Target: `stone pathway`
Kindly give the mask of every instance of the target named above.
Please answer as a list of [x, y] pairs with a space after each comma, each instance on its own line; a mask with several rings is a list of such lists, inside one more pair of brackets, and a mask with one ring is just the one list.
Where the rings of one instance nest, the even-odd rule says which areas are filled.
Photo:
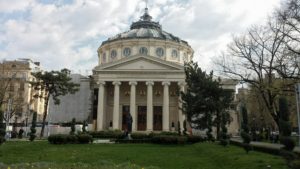
[[[270, 143], [265, 142], [261, 142], [251, 141], [251, 143], [250, 144], [254, 146], [260, 147], [264, 147], [274, 149], [278, 149], [278, 150], [284, 147], [282, 144]], [[242, 139], [240, 138], [232, 138], [231, 140], [233, 141], [242, 143]], [[293, 151], [297, 153], [300, 153], [300, 146], [296, 146]]]
[[95, 140], [94, 139], [93, 144], [113, 144], [116, 142], [113, 142], [108, 139], [101, 139], [97, 140]]

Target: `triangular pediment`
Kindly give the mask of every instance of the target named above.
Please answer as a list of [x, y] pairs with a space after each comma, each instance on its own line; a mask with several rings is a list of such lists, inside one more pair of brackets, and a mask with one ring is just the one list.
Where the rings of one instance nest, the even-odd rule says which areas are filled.
[[134, 56], [130, 58], [125, 58], [112, 63], [110, 63], [97, 67], [96, 68], [96, 69], [105, 70], [152, 70], [158, 71], [160, 70], [164, 71], [169, 70], [183, 70], [183, 66], [182, 66], [178, 64], [162, 60], [162, 59], [157, 58], [150, 56]]

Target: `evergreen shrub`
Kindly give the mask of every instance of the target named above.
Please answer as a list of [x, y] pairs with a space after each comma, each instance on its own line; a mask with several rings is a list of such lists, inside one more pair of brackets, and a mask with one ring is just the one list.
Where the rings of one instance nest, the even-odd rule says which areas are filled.
[[144, 133], [131, 133], [131, 138], [134, 139], [148, 139], [152, 136]]
[[77, 136], [75, 135], [67, 135], [66, 137], [67, 141], [66, 139], [67, 143], [69, 143], [73, 144], [77, 143]]
[[285, 146], [284, 149], [290, 151], [292, 151], [294, 149], [295, 145], [295, 141], [290, 137], [283, 137], [280, 139], [280, 143], [284, 145]]
[[104, 139], [102, 138], [111, 139], [119, 139], [123, 137], [123, 132], [122, 132], [118, 130], [119, 131], [113, 131], [110, 130], [106, 131], [92, 131], [87, 133], [89, 134], [94, 138], [100, 138]]
[[294, 169], [299, 169], [300, 167], [300, 160], [298, 159], [299, 160], [294, 160], [291, 164], [291, 168]]
[[205, 139], [203, 137], [199, 136], [187, 136], [187, 143], [193, 144], [196, 143], [205, 141]]
[[77, 135], [77, 137], [78, 143], [82, 144], [86, 144], [94, 142], [93, 141], [93, 137], [91, 135], [87, 134], [79, 134], [81, 135]]
[[188, 138], [179, 136], [165, 135], [156, 135], [158, 136], [154, 136], [152, 139], [152, 143], [159, 144], [185, 144], [187, 140], [187, 139]]
[[18, 138], [20, 139], [24, 138], [23, 137], [24, 130], [22, 129], [20, 129], [18, 134]]
[[48, 142], [52, 144], [77, 144], [75, 143], [84, 144], [92, 143], [93, 139], [93, 137], [91, 135], [87, 134], [72, 135], [62, 134], [53, 134], [55, 135], [50, 135], [48, 138]]

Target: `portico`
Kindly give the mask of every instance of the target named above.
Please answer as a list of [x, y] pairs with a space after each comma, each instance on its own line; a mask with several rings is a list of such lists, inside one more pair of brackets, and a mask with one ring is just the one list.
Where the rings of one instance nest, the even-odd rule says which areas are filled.
[[[137, 81], [133, 79], [129, 81], [99, 81], [97, 124], [97, 130], [104, 130], [109, 128], [122, 130], [126, 129], [126, 124], [124, 126], [126, 114], [130, 112], [133, 118], [132, 129], [134, 131], [168, 131], [172, 130], [172, 122], [175, 130], [178, 126], [178, 121], [182, 127], [183, 122], [182, 113], [178, 106], [179, 97], [178, 92], [179, 85], [178, 81], [166, 81], [162, 80], [152, 81]], [[110, 126], [106, 123], [111, 121], [113, 126]], [[107, 105], [102, 104], [107, 100]]]
[[179, 96], [179, 92], [184, 90], [185, 73], [184, 72], [184, 63], [192, 60], [194, 51], [187, 42], [173, 35], [162, 30], [161, 25], [157, 22], [153, 22], [151, 17], [148, 13], [147, 7], [144, 14], [139, 21], [132, 23], [129, 31], [122, 33], [110, 38], [102, 43], [98, 50], [99, 63], [93, 70], [94, 90], [93, 117], [95, 130], [105, 130], [109, 129], [126, 130], [126, 116], [129, 112], [132, 117], [132, 131], [139, 131], [148, 132], [155, 131], [164, 131], [177, 130], [179, 126], [183, 129], [184, 116], [181, 109], [181, 101]]
[[178, 122], [180, 123], [180, 127], [182, 130], [183, 118], [184, 120], [180, 106], [180, 99], [179, 94], [180, 90], [184, 90], [184, 71], [183, 66], [175, 63], [159, 60], [161, 59], [150, 56], [135, 56], [121, 60], [108, 64], [99, 66], [94, 69], [94, 74], [96, 85], [95, 87], [98, 92], [96, 97], [98, 98], [97, 105], [96, 129], [98, 130], [117, 129], [122, 130], [126, 129], [125, 120], [126, 114], [130, 113], [133, 119], [132, 130], [135, 131], [168, 131], [178, 128]]

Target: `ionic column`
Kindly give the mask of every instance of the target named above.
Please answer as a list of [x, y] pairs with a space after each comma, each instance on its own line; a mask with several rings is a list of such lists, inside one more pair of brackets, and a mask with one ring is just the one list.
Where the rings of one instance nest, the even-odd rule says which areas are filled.
[[146, 81], [147, 89], [147, 130], [149, 131], [153, 131], [153, 88], [154, 82], [150, 81], [148, 81], [147, 83]]
[[169, 88], [170, 82], [162, 82], [162, 84], [164, 87], [163, 103], [163, 116], [162, 114], [163, 118], [163, 131], [168, 131], [170, 130], [169, 123]]
[[113, 129], [120, 129], [119, 126], [119, 104], [120, 88], [121, 82], [117, 81], [115, 81], [114, 83], [113, 81], [114, 89], [114, 100], [113, 115]]
[[135, 122], [137, 122], [136, 118], [137, 120], [136, 113], [136, 87], [137, 83], [136, 81], [132, 81], [130, 82], [129, 83], [130, 87], [131, 85], [130, 96], [130, 113], [132, 117], [133, 121], [132, 122], [132, 131], [136, 131], [137, 127], [137, 123]]
[[182, 105], [183, 105], [181, 97], [181, 92], [184, 92], [185, 84], [185, 82], [178, 82], [179, 87], [180, 91], [180, 92], [178, 100], [179, 104], [178, 115], [178, 121], [179, 119], [180, 127], [181, 131], [183, 131], [183, 122], [185, 118], [185, 117], [182, 112]]
[[104, 116], [104, 88], [105, 82], [103, 81], [101, 81], [96, 84], [99, 86], [98, 95], [98, 99], [97, 116], [97, 131], [102, 130], [103, 130]]

